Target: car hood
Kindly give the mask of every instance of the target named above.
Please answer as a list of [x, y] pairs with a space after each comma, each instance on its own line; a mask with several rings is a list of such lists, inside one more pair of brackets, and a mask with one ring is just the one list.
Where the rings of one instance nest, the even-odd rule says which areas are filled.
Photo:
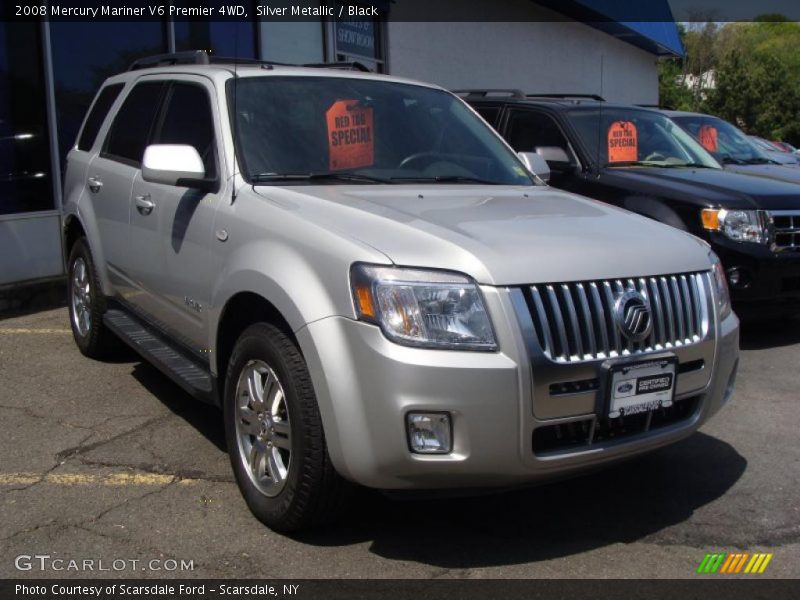
[[706, 206], [719, 206], [732, 209], [755, 209], [780, 210], [800, 208], [800, 187], [789, 182], [763, 177], [757, 177], [724, 169], [688, 168], [628, 167], [604, 169], [601, 176], [603, 182], [638, 193], [642, 193], [692, 202]]
[[619, 278], [703, 270], [709, 269], [708, 248], [700, 240], [686, 233], [621, 209], [545, 186], [525, 188], [504, 186], [436, 185], [426, 187], [399, 185], [383, 186], [338, 185], [332, 186], [255, 187], [258, 193], [290, 210], [299, 211], [300, 217], [374, 247], [399, 265], [449, 269], [469, 274], [480, 283], [497, 285]]
[[800, 183], [800, 169], [782, 165], [766, 164], [743, 165], [733, 164], [725, 165], [725, 169], [733, 172], [780, 180], [792, 183]]
[[799, 162], [797, 157], [790, 153], [781, 152], [776, 150], [777, 151], [764, 151], [768, 158], [777, 162], [783, 165], [787, 165], [793, 167], [798, 167]]

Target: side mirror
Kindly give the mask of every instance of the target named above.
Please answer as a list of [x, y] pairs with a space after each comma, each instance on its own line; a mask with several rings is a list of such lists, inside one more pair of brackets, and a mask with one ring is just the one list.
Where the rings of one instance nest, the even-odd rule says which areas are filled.
[[552, 167], [560, 170], [566, 170], [574, 166], [574, 162], [565, 149], [559, 146], [537, 146], [534, 151], [548, 162], [547, 163]]
[[544, 158], [538, 154], [529, 152], [519, 152], [518, 155], [520, 159], [530, 172], [536, 175], [544, 181], [549, 182], [551, 169]]
[[199, 188], [204, 188], [208, 186], [208, 182], [205, 178], [205, 170], [202, 159], [197, 151], [193, 146], [187, 145], [156, 144], [148, 146], [145, 151], [142, 163], [142, 176], [145, 181], [175, 186]]

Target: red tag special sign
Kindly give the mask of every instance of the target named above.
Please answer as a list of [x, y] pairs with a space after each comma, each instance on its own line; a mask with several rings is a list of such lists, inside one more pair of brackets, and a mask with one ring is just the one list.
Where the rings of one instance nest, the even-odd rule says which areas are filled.
[[715, 153], [718, 149], [718, 130], [714, 127], [710, 125], [704, 125], [699, 128], [698, 137], [700, 142], [703, 147], [710, 152]]
[[638, 137], [636, 125], [629, 121], [616, 121], [610, 125], [607, 136], [608, 156], [609, 163], [619, 162], [636, 161], [638, 157]]
[[360, 106], [358, 100], [338, 100], [330, 107], [326, 113], [329, 149], [329, 166], [331, 171], [371, 166], [374, 162], [373, 119], [373, 108]]

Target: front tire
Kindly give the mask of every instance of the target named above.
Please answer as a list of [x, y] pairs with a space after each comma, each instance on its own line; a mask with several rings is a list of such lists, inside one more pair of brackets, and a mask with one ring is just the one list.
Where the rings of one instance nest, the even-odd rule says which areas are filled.
[[226, 440], [235, 478], [249, 508], [257, 518], [274, 530], [285, 532], [296, 531], [329, 521], [340, 514], [348, 495], [349, 485], [336, 473], [328, 455], [318, 406], [305, 360], [292, 340], [273, 325], [258, 323], [247, 328], [237, 342], [230, 358], [225, 384], [224, 408]]
[[109, 356], [116, 347], [116, 339], [103, 323], [102, 316], [105, 311], [105, 300], [92, 256], [85, 239], [81, 238], [72, 247], [69, 258], [69, 269], [68, 292], [70, 321], [74, 339], [81, 353], [90, 358], [99, 359]]

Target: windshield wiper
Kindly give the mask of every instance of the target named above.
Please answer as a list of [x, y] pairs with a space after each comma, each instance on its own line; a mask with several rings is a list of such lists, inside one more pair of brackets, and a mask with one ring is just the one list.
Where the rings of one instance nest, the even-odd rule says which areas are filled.
[[697, 168], [715, 168], [704, 164], [691, 162], [687, 163], [666, 163], [651, 161], [618, 161], [620, 162], [608, 163], [604, 167], [618, 167], [641, 166], [659, 168], [682, 168], [686, 167]]
[[712, 169], [717, 167], [712, 167], [701, 163], [691, 162], [686, 163], [669, 163], [654, 165], [656, 166], [666, 168], [701, 168]]
[[768, 158], [754, 157], [742, 162], [745, 164], [753, 165], [772, 164], [780, 164]]
[[286, 181], [306, 181], [310, 182], [330, 180], [337, 181], [347, 181], [369, 183], [374, 183], [389, 184], [393, 182], [388, 179], [354, 173], [332, 173], [287, 174], [275, 173], [264, 173], [252, 176], [251, 179], [254, 183], [260, 183]]
[[604, 167], [618, 167], [641, 166], [645, 166], [649, 167], [660, 166], [653, 162], [643, 161], [618, 161], [616, 162], [605, 163]]
[[471, 176], [451, 175], [442, 175], [440, 176], [428, 176], [392, 177], [391, 181], [416, 182], [455, 183], [471, 183], [487, 185], [503, 185], [500, 182], [487, 180]]
[[723, 164], [731, 164], [738, 165], [747, 164], [747, 162], [746, 161], [729, 156], [726, 156], [722, 157], [720, 162]]

